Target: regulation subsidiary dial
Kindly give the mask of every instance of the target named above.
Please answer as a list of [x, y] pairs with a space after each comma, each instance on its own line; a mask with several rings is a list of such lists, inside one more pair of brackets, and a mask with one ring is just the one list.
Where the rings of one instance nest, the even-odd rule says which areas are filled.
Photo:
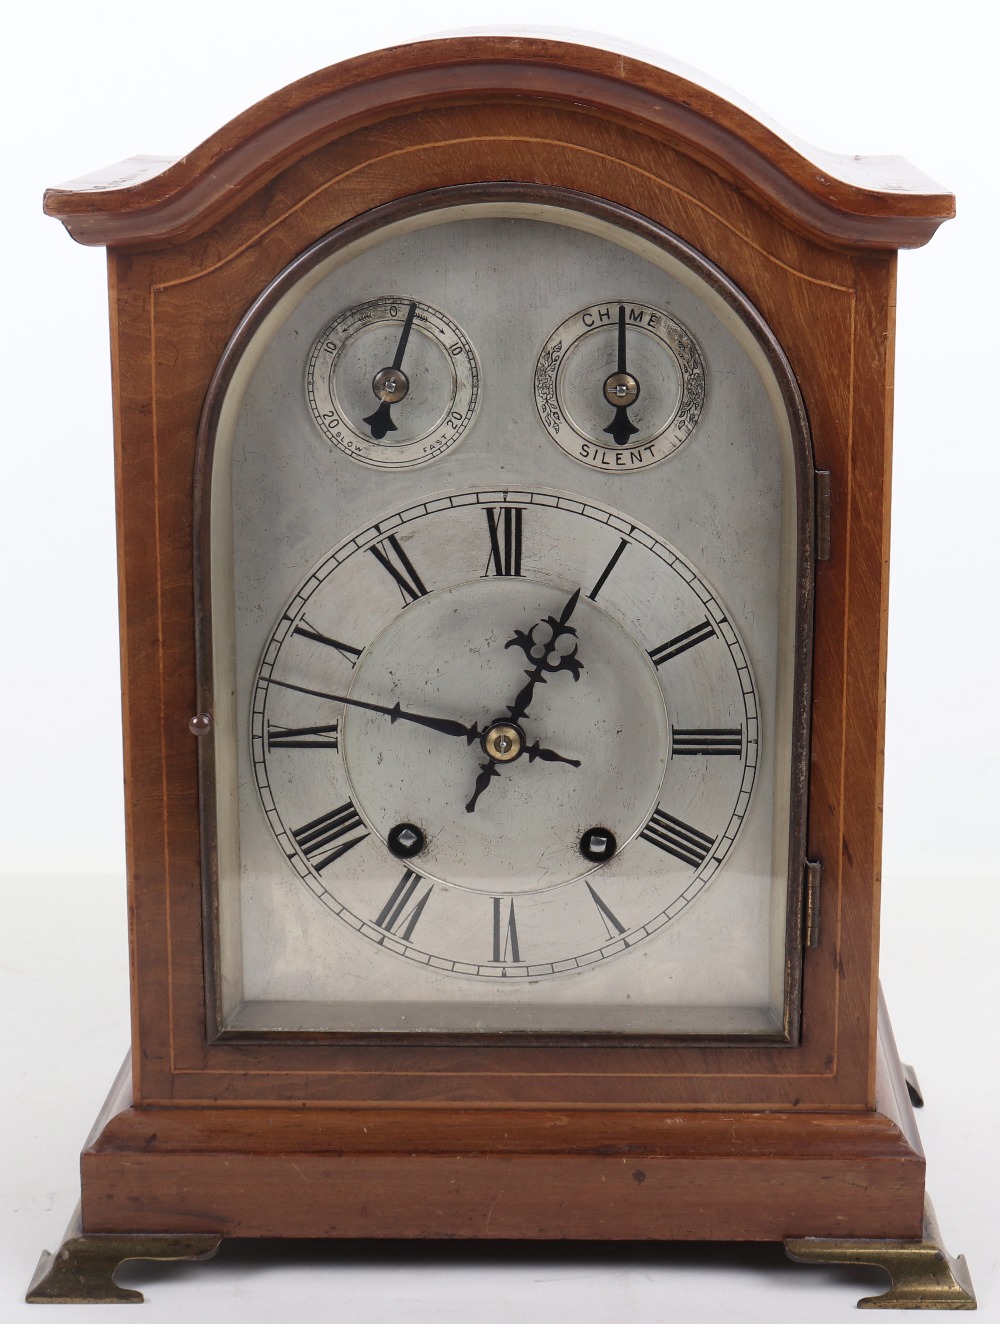
[[705, 402], [706, 380], [704, 357], [694, 337], [678, 320], [661, 309], [640, 303], [611, 301], [583, 308], [555, 328], [540, 353], [535, 372], [535, 399], [540, 418], [553, 441], [576, 460], [614, 473], [634, 472], [668, 457], [688, 438], [698, 423]]
[[308, 362], [306, 387], [312, 415], [327, 440], [357, 461], [378, 468], [410, 467], [428, 462], [456, 445], [473, 419], [479, 395], [479, 367], [472, 346], [460, 327], [446, 313], [415, 299], [386, 295], [347, 308], [327, 324], [315, 341]]

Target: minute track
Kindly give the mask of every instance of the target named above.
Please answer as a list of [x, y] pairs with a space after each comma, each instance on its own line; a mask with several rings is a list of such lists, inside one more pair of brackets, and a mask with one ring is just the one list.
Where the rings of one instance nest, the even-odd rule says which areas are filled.
[[[259, 753], [253, 766], [272, 809], [268, 816], [303, 882], [363, 938], [387, 953], [470, 979], [555, 977], [634, 949], [680, 913], [723, 865], [740, 828], [758, 764], [756, 698], [748, 662], [727, 611], [682, 555], [633, 522], [553, 493], [483, 490], [426, 498], [361, 530], [313, 571], [283, 613], [261, 667], [255, 704]], [[293, 833], [325, 814], [315, 780], [317, 767], [331, 784], [329, 806], [353, 801], [369, 834], [328, 864], [339, 838], [319, 853], [298, 848]], [[479, 754], [484, 734], [507, 724], [520, 730], [519, 770]], [[398, 823], [415, 823], [425, 842], [405, 873], [385, 834]], [[620, 844], [609, 857], [594, 861], [580, 849], [581, 833], [602, 824]], [[336, 722], [339, 748], [328, 755], [296, 748]], [[708, 743], [724, 747], [729, 757], [682, 757]], [[690, 727], [712, 694], [711, 727]], [[380, 549], [414, 592], [368, 553]], [[357, 658], [325, 642], [356, 640]], [[673, 760], [669, 714], [679, 716]], [[656, 817], [669, 804], [675, 825]], [[472, 791], [478, 812], [465, 812]]]

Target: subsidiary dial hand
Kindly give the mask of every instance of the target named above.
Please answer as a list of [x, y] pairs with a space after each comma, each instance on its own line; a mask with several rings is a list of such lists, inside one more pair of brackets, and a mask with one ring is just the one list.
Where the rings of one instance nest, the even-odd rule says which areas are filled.
[[626, 310], [624, 305], [618, 305], [617, 371], [606, 379], [603, 388], [604, 397], [616, 410], [614, 419], [603, 431], [612, 437], [617, 445], [625, 445], [639, 429], [633, 425], [628, 415], [628, 408], [638, 399], [640, 388], [637, 379], [628, 372], [626, 360]]
[[409, 390], [409, 381], [402, 369], [403, 359], [408, 342], [417, 305], [415, 301], [410, 302], [391, 366], [381, 369], [373, 378], [372, 389], [381, 402], [376, 410], [362, 421], [369, 426], [371, 437], [380, 441], [391, 431], [397, 431], [396, 426], [391, 417], [391, 405], [403, 399]]

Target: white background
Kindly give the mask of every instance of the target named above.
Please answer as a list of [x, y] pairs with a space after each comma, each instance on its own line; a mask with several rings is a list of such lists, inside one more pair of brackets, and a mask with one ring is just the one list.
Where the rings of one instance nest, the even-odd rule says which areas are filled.
[[[3, 206], [4, 248], [2, 515], [0, 842], [3, 1061], [13, 1063], [4, 1094], [0, 1319], [22, 1318], [16, 1305], [41, 1246], [57, 1242], [76, 1196], [76, 1154], [127, 1042], [120, 739], [110, 398], [104, 252], [77, 246], [40, 209], [42, 189], [137, 153], [181, 155], [256, 100], [317, 68], [365, 50], [468, 24], [535, 23], [613, 32], [697, 67], [735, 89], [796, 135], [833, 151], [900, 154], [959, 195], [959, 213], [925, 249], [900, 255], [885, 827], [886, 910], [883, 975], [904, 1057], [916, 1060], [930, 1103], [920, 1122], [947, 1242], [968, 1254], [982, 1299], [995, 1268], [995, 1215], [985, 1201], [996, 1185], [995, 1025], [1000, 739], [997, 650], [998, 476], [996, 285], [996, 44], [984, 5], [843, 0], [835, 7], [776, 0], [612, 7], [585, 0], [494, 8], [439, 0], [340, 7], [314, 1], [79, 5], [53, 0], [5, 20]], [[501, 1264], [467, 1254], [425, 1265], [411, 1250], [393, 1259], [274, 1252], [262, 1265], [241, 1249], [217, 1266], [143, 1273], [155, 1302], [143, 1318], [218, 1318], [231, 1304], [249, 1321], [293, 1309], [305, 1324], [314, 1319], [494, 1320], [555, 1313], [578, 1319], [834, 1319], [854, 1300], [842, 1276], [782, 1266], [778, 1252], [726, 1250], [544, 1259], [533, 1253]], [[102, 1320], [110, 1307], [92, 1307], [72, 1317]]]

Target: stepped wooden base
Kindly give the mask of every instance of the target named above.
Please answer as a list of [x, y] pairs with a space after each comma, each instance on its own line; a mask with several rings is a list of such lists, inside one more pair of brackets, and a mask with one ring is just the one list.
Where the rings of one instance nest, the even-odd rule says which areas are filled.
[[[897, 1289], [879, 1304], [953, 1306], [962, 1297], [940, 1283], [944, 1251], [924, 1223], [924, 1163], [903, 1076], [887, 1025], [880, 1041], [877, 1108], [870, 1112], [804, 1114], [464, 1108], [131, 1107], [128, 1063], [82, 1157], [82, 1223], [32, 1286], [31, 1300], [127, 1300], [110, 1278], [117, 1262], [129, 1258], [174, 1258], [211, 1255], [221, 1237], [440, 1238], [783, 1241], [793, 1258], [876, 1263], [890, 1270]], [[975, 1306], [970, 1286], [960, 1309]]]

